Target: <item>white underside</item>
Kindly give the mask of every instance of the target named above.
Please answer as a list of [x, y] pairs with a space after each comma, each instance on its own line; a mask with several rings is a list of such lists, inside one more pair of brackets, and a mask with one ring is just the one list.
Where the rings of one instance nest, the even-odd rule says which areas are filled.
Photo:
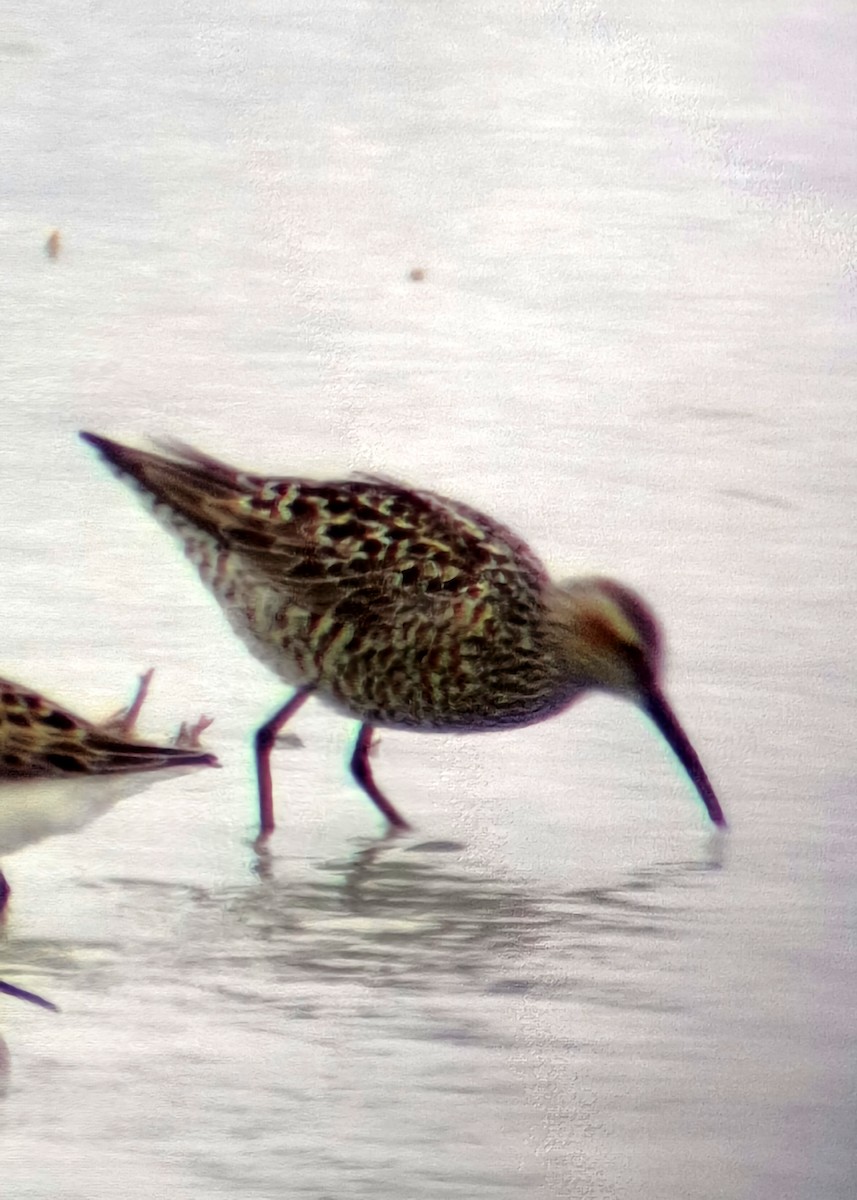
[[168, 778], [172, 778], [194, 769], [191, 765], [155, 771], [116, 775], [98, 775], [82, 778], [9, 781], [0, 781], [0, 859], [44, 838], [75, 832], [109, 811], [117, 802]]

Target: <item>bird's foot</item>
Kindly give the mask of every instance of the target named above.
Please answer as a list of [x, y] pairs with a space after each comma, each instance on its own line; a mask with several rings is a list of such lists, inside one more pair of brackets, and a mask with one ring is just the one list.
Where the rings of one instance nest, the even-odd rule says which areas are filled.
[[121, 736], [128, 736], [132, 733], [138, 717], [147, 696], [155, 668], [151, 668], [140, 676], [138, 688], [130, 706], [121, 709], [101, 725], [102, 729], [115, 733]]
[[174, 740], [174, 745], [179, 748], [189, 750], [198, 750], [202, 748], [201, 741], [201, 734], [213, 724], [214, 719], [201, 714], [197, 721], [193, 725], [183, 721]]

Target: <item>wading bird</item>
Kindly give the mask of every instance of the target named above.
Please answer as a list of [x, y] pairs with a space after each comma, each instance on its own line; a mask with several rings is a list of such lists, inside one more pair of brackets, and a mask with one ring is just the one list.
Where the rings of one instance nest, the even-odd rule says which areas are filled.
[[[203, 717], [189, 730], [183, 725], [174, 745], [165, 746], [144, 742], [133, 736], [134, 726], [148, 691], [153, 670], [142, 675], [132, 704], [101, 725], [93, 724], [34, 691], [5, 679], [0, 679], [0, 859], [44, 837], [75, 831], [99, 816], [124, 797], [145, 785], [140, 776], [199, 766], [220, 766], [215, 756], [199, 748], [199, 735], [211, 722]], [[0, 912], [6, 905], [10, 888], [0, 872]]]
[[457, 501], [378, 478], [323, 482], [289, 477], [269, 478], [235, 469], [181, 443], [165, 443], [169, 457], [133, 449], [92, 433], [81, 433], [120, 477], [132, 484], [154, 515], [181, 540], [187, 555], [253, 653], [297, 691], [255, 734], [262, 833], [274, 829], [270, 755], [277, 733], [311, 694], [361, 724], [350, 765], [354, 777], [394, 828], [408, 825], [375, 783], [368, 759], [374, 727], [465, 733], [527, 725], [560, 713], [589, 689], [600, 689], [632, 699], [652, 718], [692, 780], [715, 825], [726, 826], [722, 809], [699, 759], [660, 689], [661, 637], [658, 624], [642, 600], [628, 588], [602, 577], [552, 583], [540, 561], [520, 538], [493, 519]]

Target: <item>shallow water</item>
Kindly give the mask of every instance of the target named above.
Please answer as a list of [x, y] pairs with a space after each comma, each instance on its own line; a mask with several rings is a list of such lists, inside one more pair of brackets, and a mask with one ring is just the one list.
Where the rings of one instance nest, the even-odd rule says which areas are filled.
[[[855, 786], [854, 247], [855, 146], [850, 12], [788, 5], [484, 4], [477, 10], [396, 3], [227, 7], [215, 1], [202, 9], [10, 10], [0, 31], [6, 282], [0, 313], [4, 405], [0, 413], [0, 601], [5, 622], [0, 670], [96, 719], [117, 709], [142, 668], [157, 668], [141, 731], [163, 737], [203, 710], [217, 718], [207, 737], [225, 768], [152, 784], [76, 835], [39, 843], [2, 862], [14, 894], [0, 943], [0, 976], [56, 1000], [60, 1016], [6, 999], [2, 1005], [0, 1152], [5, 1193], [17, 1198], [115, 1196], [388, 1197], [849, 1198], [854, 1194]], [[306, 706], [275, 765], [279, 828], [264, 853], [254, 850], [249, 734], [283, 696], [277, 681], [244, 652], [167, 537], [74, 436], [79, 427], [132, 438], [169, 433], [257, 469], [319, 473], [377, 470], [460, 496], [519, 528], [558, 575], [603, 570], [639, 588], [663, 619], [670, 649], [667, 688], [719, 791], [733, 829], [716, 837], [654, 732], [629, 706], [596, 697], [533, 729], [461, 739], [384, 733], [374, 770], [417, 831], [379, 842], [376, 815], [345, 773], [351, 728], [319, 706]], [[55, 261], [41, 249], [52, 227], [63, 235]]]

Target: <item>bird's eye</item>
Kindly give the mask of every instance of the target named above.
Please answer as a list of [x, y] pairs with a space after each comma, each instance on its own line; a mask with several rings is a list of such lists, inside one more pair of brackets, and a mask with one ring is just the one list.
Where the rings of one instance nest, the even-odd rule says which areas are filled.
[[651, 681], [654, 673], [651, 657], [639, 643], [623, 642], [622, 647], [626, 660], [639, 680], [643, 682]]

